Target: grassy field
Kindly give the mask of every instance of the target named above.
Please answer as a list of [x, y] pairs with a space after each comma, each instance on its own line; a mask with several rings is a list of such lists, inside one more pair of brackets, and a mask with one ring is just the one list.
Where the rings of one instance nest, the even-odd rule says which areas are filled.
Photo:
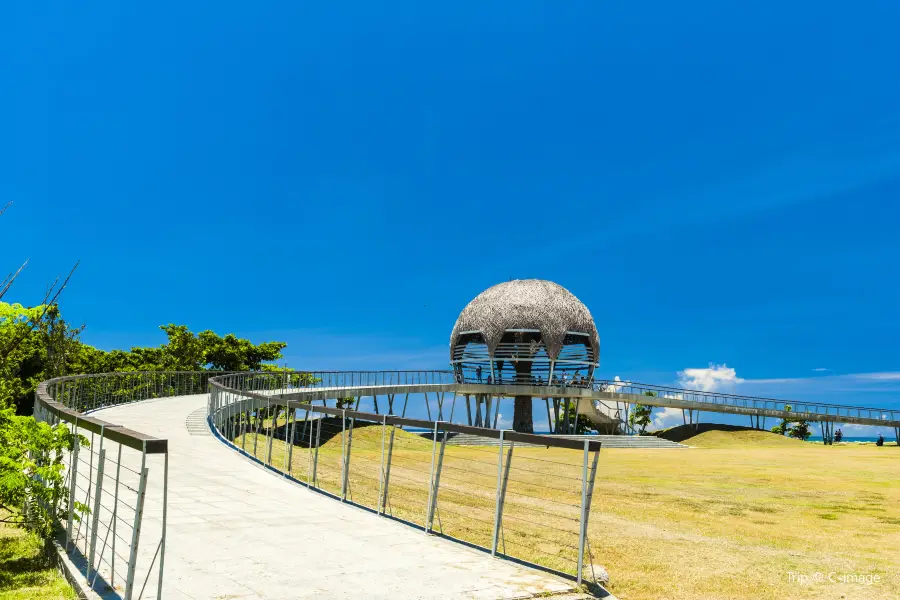
[[[38, 538], [12, 525], [0, 524], [0, 600], [74, 600], [76, 596], [73, 590], [55, 568], [48, 566], [41, 556], [41, 543]], [[6, 514], [0, 511], [0, 518], [6, 518]]]
[[[622, 599], [714, 600], [835, 598], [900, 600], [900, 447], [816, 446], [762, 432], [710, 432], [687, 441], [695, 448], [683, 450], [602, 450], [589, 534], [593, 561], [606, 567], [612, 578], [610, 590]], [[504, 539], [508, 554], [568, 572], [575, 570], [581, 453], [537, 448], [515, 448], [504, 515]], [[447, 447], [439, 497], [439, 527], [445, 534], [489, 546], [497, 473], [497, 448]], [[398, 430], [391, 476], [391, 514], [419, 523], [424, 523], [431, 461], [431, 442]], [[373, 426], [354, 431], [350, 483], [352, 500], [368, 506], [377, 506], [382, 429]], [[340, 435], [320, 447], [318, 477], [321, 488], [337, 493], [340, 488]], [[293, 449], [292, 474], [305, 481], [309, 459], [306, 449]], [[275, 440], [272, 450], [272, 464], [283, 466], [285, 445]], [[256, 456], [267, 457], [267, 448], [260, 437]]]

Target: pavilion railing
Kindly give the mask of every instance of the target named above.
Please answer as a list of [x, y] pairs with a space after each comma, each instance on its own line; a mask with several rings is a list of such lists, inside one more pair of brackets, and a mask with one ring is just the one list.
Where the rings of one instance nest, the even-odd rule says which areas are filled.
[[[451, 538], [481, 548], [497, 556], [515, 559], [582, 581], [591, 578], [593, 566], [588, 530], [600, 448], [599, 441], [573, 440], [461, 425], [444, 421], [418, 420], [391, 414], [376, 414], [347, 409], [354, 401], [343, 396], [341, 389], [454, 384], [452, 372], [429, 371], [407, 372], [372, 373], [295, 372], [231, 374], [210, 379], [209, 422], [219, 437], [234, 449], [295, 482], [376, 513], [418, 527], [426, 533]], [[329, 400], [316, 396], [318, 404], [303, 399], [303, 390], [333, 390]], [[447, 440], [456, 435], [466, 435], [470, 445], [450, 445]]]
[[126, 600], [161, 597], [165, 563], [168, 478], [168, 442], [91, 416], [91, 411], [155, 398], [205, 393], [210, 377], [221, 374], [217, 372], [131, 372], [61, 377], [41, 383], [36, 390], [34, 415], [37, 420], [54, 425], [61, 423], [86, 445], [78, 444], [63, 456], [66, 492], [60, 501], [62, 541], [90, 587], [102, 595], [112, 590]]

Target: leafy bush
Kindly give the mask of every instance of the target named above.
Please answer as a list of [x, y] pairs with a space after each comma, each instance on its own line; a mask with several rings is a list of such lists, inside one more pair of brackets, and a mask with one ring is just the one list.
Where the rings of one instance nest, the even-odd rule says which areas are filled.
[[[62, 424], [53, 427], [46, 423], [37, 422], [33, 417], [16, 416], [12, 407], [0, 409], [0, 505], [14, 516], [6, 519], [21, 524], [45, 538], [52, 535], [56, 522], [64, 521], [68, 514], [68, 500], [64, 474], [65, 466], [62, 460], [65, 452], [71, 452], [76, 444], [88, 446], [87, 438], [73, 434]], [[87, 507], [77, 502], [73, 514], [78, 518], [88, 512]]]

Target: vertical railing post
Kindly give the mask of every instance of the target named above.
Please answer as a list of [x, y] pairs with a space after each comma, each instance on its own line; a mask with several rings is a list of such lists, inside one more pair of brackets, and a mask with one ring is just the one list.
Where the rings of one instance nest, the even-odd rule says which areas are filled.
[[590, 509], [599, 456], [599, 449], [594, 453], [593, 462], [590, 473], [590, 477], [588, 479], [588, 464], [589, 448], [590, 442], [585, 439], [584, 446], [582, 480], [582, 490], [581, 511], [579, 527], [579, 543], [578, 552], [577, 583], [580, 585], [583, 579], [583, 563]]
[[[296, 409], [292, 409], [289, 405], [286, 408], [285, 441], [287, 445], [287, 458], [287, 475], [292, 477], [292, 457], [296, 424]], [[288, 421], [290, 421], [291, 425], [288, 429]], [[288, 431], [290, 437], [288, 438]]]
[[143, 507], [145, 498], [147, 481], [149, 469], [146, 468], [146, 442], [142, 454], [141, 473], [136, 503], [134, 521], [132, 529], [132, 539], [130, 548], [125, 590], [125, 596], [124, 600], [132, 600], [133, 596], [134, 581], [141, 527]]
[[227, 392], [226, 396], [229, 402], [230, 408], [229, 412], [230, 418], [230, 436], [229, 440], [233, 443], [236, 442], [239, 431], [239, 417], [240, 413], [239, 410], [240, 406], [238, 402], [238, 398], [233, 392]]
[[254, 397], [253, 396], [252, 400], [255, 424], [255, 427], [251, 428], [254, 432], [253, 447], [253, 456], [256, 457], [257, 455], [259, 428], [260, 419], [259, 418], [259, 403], [258, 398]]
[[346, 450], [344, 454], [342, 470], [341, 498], [342, 502], [346, 500], [349, 482], [349, 473], [353, 431], [355, 419], [351, 418], [347, 435]]
[[169, 455], [167, 449], [164, 455], [163, 490], [163, 499], [162, 526], [160, 548], [160, 560], [158, 576], [158, 585], [157, 600], [162, 599], [162, 589], [164, 569], [166, 545], [167, 519], [167, 505], [168, 483], [168, 469]]
[[[433, 439], [432, 452], [430, 473], [429, 480], [429, 492], [426, 507], [426, 522], [425, 533], [428, 534], [427, 516], [430, 512], [432, 501], [433, 485], [436, 461], [437, 440], [438, 422], [434, 420]], [[427, 392], [426, 394], [426, 404], [427, 402]]]
[[[247, 409], [247, 400], [242, 392], [238, 397], [239, 397], [241, 412], [241, 429], [240, 429], [242, 438], [241, 441], [241, 449], [246, 452], [247, 434], [249, 423], [250, 415]], [[241, 386], [241, 392], [244, 390]], [[236, 385], [231, 387], [237, 387]]]
[[389, 485], [392, 457], [392, 453], [396, 429], [396, 425], [392, 425], [389, 441], [387, 455], [384, 467], [384, 482], [380, 500], [380, 507], [379, 514], [383, 514], [386, 509], [389, 495]]
[[[318, 487], [317, 482], [317, 467], [318, 457], [321, 435], [321, 427], [323, 418], [321, 415], [317, 423], [315, 448], [313, 453], [312, 462], [312, 469], [311, 478], [313, 487]], [[312, 438], [311, 431], [310, 433], [310, 441]]]
[[72, 534], [76, 487], [77, 469], [80, 445], [78, 430], [78, 421], [76, 416], [73, 429], [74, 433], [73, 450], [70, 454], [70, 485], [68, 503], [68, 511], [66, 531], [66, 548], [68, 551], [69, 545], [72, 541]]
[[384, 484], [385, 466], [385, 450], [386, 428], [386, 415], [383, 416], [380, 457], [379, 486], [378, 495], [377, 514], [381, 514]]
[[448, 435], [448, 431], [444, 430], [442, 438], [432, 485], [431, 499], [426, 521], [426, 533], [433, 531], [433, 522], [436, 509], [442, 465]]
[[495, 504], [495, 517], [491, 548], [491, 556], [496, 555], [500, 529], [502, 525], [502, 515], [508, 478], [512, 452], [512, 442], [508, 450], [509, 455], [504, 470], [503, 456], [504, 430], [501, 430], [499, 439], [498, 466], [497, 486]]
[[272, 414], [271, 405], [271, 401], [267, 399], [267, 413], [269, 413], [271, 421], [267, 437], [267, 456], [266, 463], [271, 466], [272, 464], [272, 451], [274, 434], [277, 418], [277, 414], [279, 411], [278, 405], [276, 405], [275, 414]]
[[97, 530], [99, 523], [99, 515], [101, 504], [102, 483], [104, 475], [104, 469], [106, 452], [102, 447], [102, 433], [101, 436], [101, 448], [99, 452], [99, 461], [97, 473], [97, 478], [95, 484], [91, 534], [89, 550], [89, 559], [88, 568], [86, 576], [89, 578], [92, 570], [96, 570], [95, 556], [96, 546]]
[[112, 523], [112, 534], [111, 571], [110, 586], [114, 588], [115, 580], [116, 545], [118, 499], [122, 453], [122, 446], [120, 442], [118, 451], [114, 495], [113, 510], [111, 519]]

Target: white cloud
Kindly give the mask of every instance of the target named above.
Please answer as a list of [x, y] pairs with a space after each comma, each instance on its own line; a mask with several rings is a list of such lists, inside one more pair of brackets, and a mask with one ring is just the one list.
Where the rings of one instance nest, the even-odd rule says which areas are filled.
[[[824, 383], [830, 381], [838, 382], [841, 381], [872, 382], [876, 381], [885, 382], [900, 382], [900, 372], [869, 372], [867, 373], [831, 374], [824, 376], [819, 376], [788, 378], [756, 379], [739, 379], [738, 382], [750, 384], [770, 384], [797, 383], [801, 384], [810, 382], [815, 383]], [[822, 368], [812, 369], [816, 372], [830, 372], [831, 369]]]
[[900, 372], [874, 372], [870, 373], [851, 374], [851, 377], [862, 380], [892, 381], [900, 381]]
[[815, 372], [826, 372], [830, 370], [831, 369], [825, 368], [813, 368], [815, 369], [811, 369]]
[[704, 391], [718, 391], [731, 388], [737, 383], [741, 383], [743, 379], [737, 377], [735, 369], [727, 367], [725, 364], [717, 365], [710, 363], [709, 368], [688, 368], [678, 373], [680, 385], [688, 389], [692, 389]]
[[652, 422], [652, 428], [657, 429], [662, 429], [674, 426], [674, 425], [683, 424], [684, 419], [683, 414], [681, 409], [666, 407], [667, 408], [654, 409], [654, 412]]

